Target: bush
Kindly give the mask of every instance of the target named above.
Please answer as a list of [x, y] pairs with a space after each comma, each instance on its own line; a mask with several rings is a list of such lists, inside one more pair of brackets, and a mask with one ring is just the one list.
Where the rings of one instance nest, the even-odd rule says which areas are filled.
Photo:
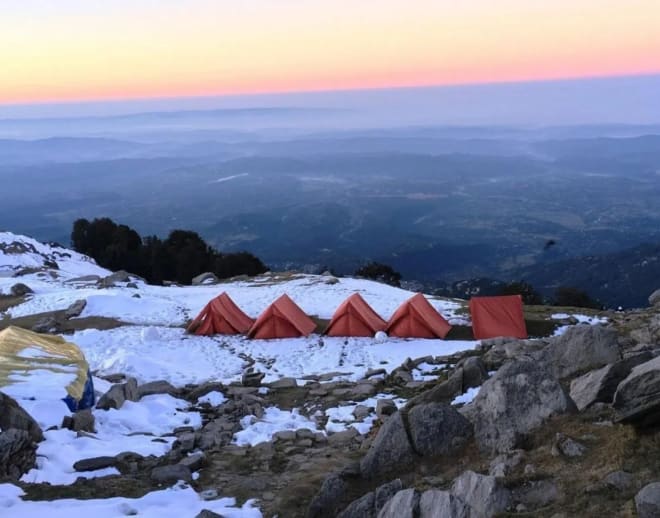
[[173, 230], [164, 241], [154, 235], [142, 239], [137, 232], [125, 225], [118, 225], [108, 218], [102, 218], [91, 221], [80, 219], [74, 222], [71, 238], [73, 249], [95, 259], [99, 265], [112, 270], [123, 269], [144, 277], [148, 282], [159, 284], [166, 280], [170, 280], [189, 285], [193, 277], [207, 271], [213, 272], [219, 279], [241, 275], [255, 275], [268, 270], [259, 258], [247, 252], [229, 253], [221, 253], [212, 248], [195, 232], [184, 230]]
[[586, 292], [574, 287], [563, 286], [556, 289], [554, 297], [554, 305], [559, 306], [564, 306], [579, 307], [595, 309], [601, 309], [602, 307], [601, 303], [597, 300], [590, 297]]
[[401, 279], [401, 274], [393, 269], [391, 266], [375, 262], [370, 262], [358, 269], [355, 273], [356, 276], [379, 281], [399, 288]]
[[498, 295], [521, 295], [523, 303], [526, 305], [542, 305], [544, 301], [542, 297], [534, 288], [531, 284], [523, 281], [518, 281], [516, 282], [512, 282], [503, 286], [499, 291]]

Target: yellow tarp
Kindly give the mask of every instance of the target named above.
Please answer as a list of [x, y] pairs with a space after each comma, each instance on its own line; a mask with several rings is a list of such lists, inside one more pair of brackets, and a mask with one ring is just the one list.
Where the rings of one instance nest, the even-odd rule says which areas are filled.
[[75, 344], [67, 342], [62, 337], [37, 333], [16, 327], [10, 326], [0, 332], [0, 388], [12, 383], [10, 375], [24, 375], [34, 370], [45, 369], [54, 372], [71, 373], [75, 375], [75, 379], [66, 388], [68, 394], [77, 401], [82, 398], [89, 368], [82, 352]]

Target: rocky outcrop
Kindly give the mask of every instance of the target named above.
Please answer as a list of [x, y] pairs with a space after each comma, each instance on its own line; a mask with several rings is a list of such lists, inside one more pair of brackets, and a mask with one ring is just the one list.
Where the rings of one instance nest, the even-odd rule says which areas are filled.
[[635, 502], [638, 518], [657, 518], [660, 514], [660, 482], [656, 482], [647, 485], [639, 491], [635, 497]]
[[602, 367], [607, 364], [617, 362], [621, 357], [618, 341], [618, 336], [615, 330], [601, 325], [578, 325], [571, 327], [562, 335], [553, 339], [544, 351], [544, 357], [550, 364], [556, 377], [562, 379], [586, 371]]
[[388, 500], [377, 516], [379, 518], [414, 518], [418, 516], [419, 512], [419, 508], [420, 494], [414, 489], [406, 489], [396, 493], [392, 498]]
[[490, 379], [483, 384], [478, 394], [472, 403], [460, 410], [473, 423], [476, 441], [482, 451], [492, 453], [506, 452], [516, 447], [520, 440], [550, 417], [574, 410], [575, 406], [547, 365], [530, 358], [511, 361], [506, 364]]
[[6, 478], [17, 480], [36, 465], [36, 445], [27, 431], [13, 428], [9, 429], [3, 429], [0, 433], [0, 480]]
[[466, 503], [448, 491], [443, 491], [435, 489], [425, 491], [421, 496], [419, 503], [419, 518], [470, 518], [470, 510]]
[[570, 395], [577, 407], [580, 411], [597, 402], [612, 403], [617, 387], [622, 380], [626, 378], [634, 367], [651, 359], [652, 355], [648, 352], [636, 355], [614, 363], [609, 364], [599, 369], [592, 371], [572, 380], [570, 387]]
[[511, 504], [511, 496], [510, 491], [502, 486], [499, 480], [492, 476], [482, 475], [476, 473], [472, 471], [466, 471], [455, 480], [452, 486], [451, 493], [467, 504], [477, 516], [490, 517], [502, 512], [506, 511]]
[[7, 431], [13, 429], [25, 431], [28, 435], [29, 439], [34, 442], [41, 442], [44, 438], [41, 428], [33, 418], [12, 398], [1, 392], [0, 393], [0, 430]]
[[451, 406], [439, 402], [415, 406], [408, 414], [408, 428], [410, 440], [413, 449], [418, 455], [431, 457], [451, 453], [462, 447], [472, 436], [473, 432], [471, 422]]
[[654, 424], [660, 421], [660, 356], [632, 368], [631, 373], [620, 383], [614, 397], [614, 406], [619, 413], [621, 422], [632, 422], [642, 426]]
[[409, 441], [403, 414], [399, 411], [389, 417], [379, 431], [370, 448], [360, 463], [361, 474], [366, 478], [375, 478], [380, 477], [401, 467], [410, 465], [415, 458], [415, 453]]

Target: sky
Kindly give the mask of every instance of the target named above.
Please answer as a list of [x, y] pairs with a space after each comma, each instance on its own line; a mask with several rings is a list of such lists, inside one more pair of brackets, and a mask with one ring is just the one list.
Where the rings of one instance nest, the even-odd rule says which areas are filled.
[[0, 7], [0, 105], [122, 99], [313, 91], [491, 83], [660, 74], [660, 2], [656, 0], [188, 0], [2, 0]]

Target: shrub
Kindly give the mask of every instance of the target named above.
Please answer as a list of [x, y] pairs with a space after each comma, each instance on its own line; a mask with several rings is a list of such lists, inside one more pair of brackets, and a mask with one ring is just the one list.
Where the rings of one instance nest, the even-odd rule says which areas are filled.
[[592, 298], [584, 291], [574, 287], [563, 286], [556, 289], [554, 297], [554, 304], [558, 306], [564, 306], [579, 307], [597, 309], [603, 308], [599, 301]]
[[379, 281], [399, 288], [401, 279], [401, 274], [393, 269], [391, 266], [385, 264], [374, 262], [370, 262], [358, 269], [355, 273], [356, 276]]
[[543, 298], [534, 288], [531, 284], [523, 281], [519, 281], [515, 282], [512, 282], [503, 286], [499, 291], [498, 295], [521, 295], [523, 303], [526, 305], [539, 305], [543, 304]]

